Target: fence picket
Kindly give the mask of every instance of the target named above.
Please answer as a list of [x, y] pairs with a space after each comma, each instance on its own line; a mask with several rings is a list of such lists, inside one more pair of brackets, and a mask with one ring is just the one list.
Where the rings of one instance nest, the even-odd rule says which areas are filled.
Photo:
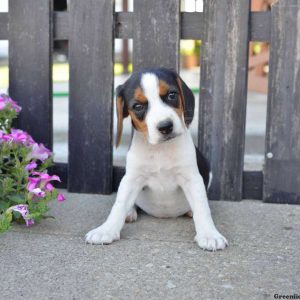
[[300, 93], [300, 30], [299, 26], [300, 22], [300, 0], [291, 0], [287, 1], [281, 1], [272, 7], [272, 20], [271, 43], [269, 85], [267, 119], [266, 146], [266, 158], [264, 173], [264, 201], [273, 202], [300, 204]]
[[17, 125], [24, 130], [28, 131], [38, 142], [42, 142], [48, 147], [52, 148], [52, 78], [51, 74], [52, 64], [52, 21], [51, 0], [26, 0], [26, 6], [23, 0], [9, 0], [9, 90], [10, 96], [20, 104], [23, 110], [18, 119]]
[[248, 27], [249, 21], [250, 0], [205, 0], [204, 5], [204, 24], [205, 28], [201, 59], [201, 74], [199, 112], [199, 147], [210, 160], [214, 177], [210, 191], [209, 197], [213, 199], [242, 200], [242, 178], [244, 154], [247, 86], [248, 48], [249, 31]]
[[176, 0], [157, 0], [153, 1], [145, 0], [134, 1], [134, 18], [133, 49], [134, 70], [135, 70], [147, 67], [163, 67], [172, 68], [178, 70], [179, 66], [179, 54], [180, 28], [179, 24], [180, 20], [179, 16], [180, 6], [180, 1]]
[[68, 185], [69, 190], [73, 192], [83, 192], [108, 194], [112, 192], [112, 146], [113, 70], [113, 14], [114, 8], [113, 1], [107, 0], [71, 0], [70, 5], [70, 35], [69, 46], [70, 80], [69, 135], [69, 152]]

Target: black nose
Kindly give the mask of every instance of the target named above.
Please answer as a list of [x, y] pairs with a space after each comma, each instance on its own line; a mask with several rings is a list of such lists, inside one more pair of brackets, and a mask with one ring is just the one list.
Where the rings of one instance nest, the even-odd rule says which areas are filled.
[[173, 130], [173, 122], [170, 120], [166, 120], [161, 122], [160, 122], [157, 127], [160, 132], [165, 135], [170, 134]]

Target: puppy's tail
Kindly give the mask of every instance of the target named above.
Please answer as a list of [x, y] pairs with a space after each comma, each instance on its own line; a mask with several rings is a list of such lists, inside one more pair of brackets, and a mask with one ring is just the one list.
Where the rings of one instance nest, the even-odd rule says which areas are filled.
[[212, 172], [210, 170], [209, 175], [209, 180], [207, 188], [208, 191], [210, 187], [212, 182], [213, 176]]

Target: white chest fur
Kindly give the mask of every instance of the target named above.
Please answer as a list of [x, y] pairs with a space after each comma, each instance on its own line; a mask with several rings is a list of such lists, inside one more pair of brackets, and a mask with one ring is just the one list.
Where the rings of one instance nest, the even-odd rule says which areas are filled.
[[185, 196], [178, 183], [178, 176], [184, 176], [184, 173], [197, 167], [195, 151], [194, 145], [188, 129], [182, 135], [172, 140], [156, 145], [149, 144], [140, 133], [135, 132], [130, 150], [127, 155], [127, 159], [126, 172], [133, 172], [138, 177], [143, 177], [144, 182], [144, 186], [135, 203], [147, 213], [156, 217], [177, 217], [187, 212], [190, 208]]

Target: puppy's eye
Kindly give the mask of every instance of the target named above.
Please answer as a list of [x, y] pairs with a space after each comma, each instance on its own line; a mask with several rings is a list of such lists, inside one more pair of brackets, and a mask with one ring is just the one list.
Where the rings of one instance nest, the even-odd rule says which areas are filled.
[[171, 92], [169, 92], [167, 99], [167, 100], [172, 101], [178, 100], [177, 99], [177, 93], [173, 91]]
[[137, 112], [140, 112], [144, 110], [144, 105], [137, 103], [133, 105], [133, 109]]

